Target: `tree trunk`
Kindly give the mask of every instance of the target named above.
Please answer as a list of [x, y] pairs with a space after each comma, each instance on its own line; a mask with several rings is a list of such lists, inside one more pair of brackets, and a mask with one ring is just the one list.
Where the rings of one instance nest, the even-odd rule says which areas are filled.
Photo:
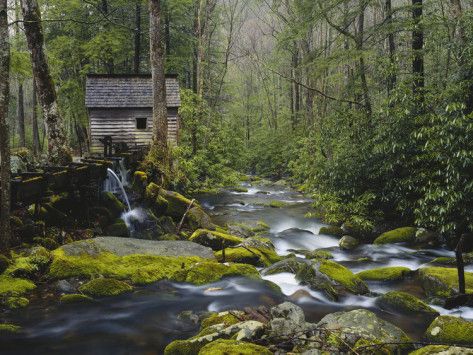
[[37, 0], [21, 0], [24, 22], [24, 27], [33, 66], [33, 75], [36, 81], [36, 87], [45, 122], [46, 122], [48, 142], [48, 158], [51, 163], [62, 165], [69, 163], [72, 159], [70, 149], [67, 143], [63, 120], [59, 113], [57, 98], [55, 89], [50, 72], [46, 56], [44, 52], [44, 39], [40, 13]]
[[141, 47], [141, 0], [137, 0], [137, 1], [135, 9], [135, 21], [134, 44], [134, 73], [139, 75], [140, 71]]
[[40, 143], [39, 130], [37, 112], [37, 101], [36, 84], [34, 79], [33, 78], [33, 82], [32, 107], [33, 107], [32, 114], [32, 120], [33, 142], [33, 152], [35, 156], [38, 156], [40, 152]]
[[414, 24], [414, 28], [412, 34], [412, 42], [413, 60], [412, 64], [413, 72], [413, 90], [414, 98], [419, 105], [416, 106], [421, 108], [421, 110], [424, 103], [424, 88], [425, 84], [424, 73], [424, 56], [423, 52], [424, 42], [424, 35], [422, 25], [421, 23], [423, 14], [423, 0], [412, 0], [412, 5], [413, 7], [412, 12]]
[[[395, 55], [396, 46], [395, 45], [394, 33], [390, 29], [388, 36], [388, 45], [390, 64], [389, 72], [387, 80], [387, 91], [389, 95], [395, 86], [397, 81], [397, 77], [394, 70], [396, 64]], [[385, 0], [385, 13], [386, 11], [385, 20], [388, 27], [392, 24], [392, 5], [391, 0]]]
[[0, 250], [5, 250], [8, 248], [11, 234], [10, 223], [10, 206], [11, 202], [10, 187], [11, 176], [10, 165], [10, 153], [9, 130], [7, 119], [9, 100], [9, 79], [10, 57], [8, 33], [7, 0], [0, 0], [0, 180], [1, 186], [0, 195]]
[[26, 145], [25, 124], [24, 101], [24, 93], [23, 84], [20, 82], [18, 86], [18, 125], [19, 143], [21, 147], [25, 147]]
[[165, 62], [164, 41], [162, 21], [162, 4], [161, 0], [149, 0], [150, 24], [150, 61], [152, 74], [153, 90], [153, 136], [152, 151], [153, 157], [159, 162], [163, 164], [162, 169], [167, 168], [168, 162], [167, 129], [168, 131], [167, 118], [166, 93], [165, 78]]
[[359, 65], [359, 72], [361, 83], [362, 92], [364, 104], [367, 113], [371, 116], [372, 109], [366, 75], [366, 67], [364, 59], [363, 50], [364, 32], [365, 10], [365, 2], [362, 0], [360, 0], [360, 13], [358, 19], [358, 34], [356, 42], [357, 48], [360, 52]]

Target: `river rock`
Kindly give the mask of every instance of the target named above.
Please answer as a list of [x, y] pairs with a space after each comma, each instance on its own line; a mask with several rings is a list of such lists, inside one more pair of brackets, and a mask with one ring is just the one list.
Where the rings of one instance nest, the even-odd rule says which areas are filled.
[[237, 245], [243, 242], [244, 239], [242, 238], [225, 233], [203, 229], [197, 229], [192, 235], [189, 240], [207, 247], [213, 248], [211, 249], [216, 250], [221, 250], [223, 246], [224, 248]]
[[473, 322], [465, 320], [461, 318], [452, 316], [438, 316], [431, 324], [425, 333], [425, 337], [429, 340], [433, 342], [456, 345], [469, 345], [473, 344]]
[[413, 227], [403, 227], [399, 228], [383, 233], [379, 237], [375, 239], [374, 244], [381, 245], [385, 244], [400, 243], [414, 243], [416, 238], [417, 228]]
[[339, 244], [340, 248], [344, 250], [351, 250], [355, 248], [359, 245], [359, 241], [357, 239], [347, 235], [345, 235], [340, 239]]
[[121, 256], [137, 254], [142, 254], [162, 256], [170, 256], [174, 257], [181, 256], [195, 256], [208, 259], [215, 259], [214, 255], [211, 249], [189, 241], [157, 241], [133, 239], [129, 238], [107, 237], [98, 237], [93, 239], [78, 241], [65, 245], [60, 248], [67, 256], [77, 256], [84, 255], [96, 256], [104, 252], [109, 252]]
[[[340, 352], [348, 346], [356, 350], [357, 347], [366, 346], [371, 344], [388, 343], [400, 343], [409, 342], [410, 338], [400, 329], [392, 324], [377, 317], [373, 312], [362, 309], [359, 309], [347, 312], [335, 312], [324, 317], [316, 326], [330, 331], [324, 333], [326, 342], [332, 343]], [[385, 350], [393, 351], [397, 345], [384, 345]]]
[[444, 345], [428, 345], [408, 354], [411, 355], [428, 355], [432, 354], [447, 355], [473, 355], [473, 349], [461, 347]]
[[376, 303], [380, 308], [396, 312], [404, 313], [409, 315], [420, 314], [428, 315], [431, 319], [431, 320], [439, 315], [437, 311], [429, 306], [421, 300], [414, 296], [405, 292], [397, 291], [391, 291], [379, 297], [376, 301]]
[[187, 217], [187, 221], [189, 225], [190, 229], [194, 230], [199, 228], [211, 230], [215, 230], [215, 225], [213, 224], [209, 215], [200, 207], [196, 206], [191, 208], [188, 212]]
[[290, 257], [276, 263], [262, 270], [262, 275], [272, 275], [287, 272], [296, 274], [303, 266], [307, 264], [307, 262], [298, 259], [294, 257]]
[[[445, 298], [451, 297], [457, 295], [459, 291], [458, 288], [458, 274], [456, 268], [432, 267], [418, 269], [418, 277], [426, 295], [430, 297]], [[473, 273], [469, 272], [465, 272], [465, 284], [467, 293], [473, 293]]]
[[290, 337], [291, 335], [298, 334], [303, 335], [301, 334], [313, 328], [315, 325], [305, 322], [305, 316], [303, 310], [298, 306], [289, 302], [285, 302], [270, 309], [272, 318], [269, 323], [271, 336], [276, 337]]

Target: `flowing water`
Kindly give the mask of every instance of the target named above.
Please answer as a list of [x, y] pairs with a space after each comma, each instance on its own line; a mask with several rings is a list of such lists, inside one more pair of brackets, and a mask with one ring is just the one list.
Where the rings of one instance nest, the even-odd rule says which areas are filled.
[[[230, 278], [210, 285], [196, 286], [166, 282], [161, 282], [138, 289], [133, 293], [117, 297], [102, 299], [91, 305], [65, 305], [39, 298], [32, 301], [30, 306], [23, 310], [13, 311], [6, 316], [9, 321], [22, 325], [24, 330], [21, 334], [0, 340], [0, 354], [45, 354], [64, 352], [71, 354], [160, 354], [166, 345], [174, 339], [190, 337], [198, 331], [198, 326], [193, 320], [192, 314], [211, 311], [218, 311], [263, 305], [269, 306], [288, 300], [299, 304], [304, 310], [308, 321], [317, 322], [325, 315], [336, 311], [360, 308], [370, 309], [382, 318], [399, 326], [415, 339], [420, 338], [428, 323], [427, 319], [386, 312], [377, 308], [375, 304], [376, 296], [348, 296], [337, 302], [330, 301], [320, 293], [300, 285], [290, 272], [263, 277], [281, 286], [284, 295], [277, 294], [263, 282], [241, 278]], [[303, 217], [310, 208], [310, 200], [295, 191], [283, 187], [269, 186], [248, 186], [248, 192], [242, 193], [226, 191], [213, 195], [202, 195], [197, 197], [216, 222], [223, 225], [230, 222], [253, 223], [262, 220], [270, 226], [270, 237], [280, 255], [285, 255], [293, 251], [326, 248], [332, 251], [335, 259], [355, 272], [379, 266], [406, 266], [415, 270], [438, 256], [453, 256], [451, 251], [441, 249], [429, 250], [415, 250], [397, 245], [376, 246], [366, 245], [349, 252], [339, 250], [337, 238], [317, 234], [323, 224], [316, 219]], [[369, 282], [370, 290], [374, 293], [382, 294], [391, 290], [403, 290], [422, 296], [420, 286], [412, 278], [400, 282], [388, 283]], [[442, 314], [452, 314], [473, 320], [473, 309], [466, 307], [448, 311], [440, 307], [434, 306]], [[134, 210], [124, 215], [124, 219], [131, 223], [143, 217], [143, 210]], [[267, 205], [274, 200], [286, 202], [283, 208], [272, 208]], [[359, 257], [371, 257], [371, 262], [358, 262]]]
[[[124, 187], [124, 183], [122, 181], [118, 176], [112, 169], [108, 168], [107, 171], [107, 178], [104, 182], [104, 191], [111, 192], [115, 194], [120, 193], [123, 199], [126, 203], [129, 212], [130, 210], [131, 212], [131, 207], [128, 196], [126, 192]], [[122, 176], [123, 181], [127, 181], [123, 178]]]

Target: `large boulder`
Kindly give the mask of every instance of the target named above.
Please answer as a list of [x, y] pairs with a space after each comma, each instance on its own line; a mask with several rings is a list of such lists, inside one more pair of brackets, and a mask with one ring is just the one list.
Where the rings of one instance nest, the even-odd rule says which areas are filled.
[[201, 229], [214, 230], [216, 226], [212, 222], [210, 216], [200, 207], [196, 206], [191, 208], [188, 212], [186, 220], [191, 230]]
[[133, 288], [125, 282], [119, 280], [107, 278], [98, 278], [90, 281], [79, 287], [79, 291], [80, 291], [90, 296], [102, 297], [111, 296], [115, 296], [132, 291]]
[[226, 248], [225, 251], [219, 251], [214, 254], [220, 262], [223, 262], [224, 256], [225, 254], [225, 262], [247, 263], [256, 266], [262, 267], [266, 267], [279, 261], [282, 259], [275, 251], [269, 248], [263, 247], [258, 248], [249, 246], [242, 246], [238, 247]]
[[354, 249], [359, 245], [359, 241], [355, 238], [346, 235], [341, 238], [339, 242], [339, 247], [343, 250], [350, 250]]
[[297, 274], [301, 268], [305, 266], [307, 262], [298, 259], [294, 257], [290, 257], [277, 262], [261, 271], [262, 275], [271, 275], [288, 272], [289, 273]]
[[473, 349], [461, 347], [444, 345], [428, 345], [412, 352], [408, 355], [429, 355], [433, 354], [446, 355], [473, 355]]
[[385, 309], [391, 311], [402, 313], [410, 315], [420, 314], [427, 315], [433, 318], [437, 317], [439, 314], [436, 310], [429, 306], [421, 300], [414, 296], [405, 292], [397, 291], [391, 291], [377, 298], [376, 303], [380, 308]]
[[280, 338], [290, 338], [297, 334], [301, 336], [306, 332], [314, 328], [314, 325], [306, 322], [303, 310], [298, 306], [289, 302], [285, 302], [270, 309], [272, 318], [269, 323], [271, 337]]
[[379, 237], [375, 239], [374, 244], [380, 245], [384, 244], [403, 243], [414, 243], [416, 238], [417, 228], [413, 227], [403, 227], [399, 228], [383, 233]]
[[211, 248], [214, 250], [221, 250], [224, 246], [225, 248], [237, 245], [243, 242], [244, 239], [239, 237], [228, 234], [221, 232], [213, 231], [204, 229], [200, 229], [195, 231], [189, 239], [191, 241]]
[[126, 209], [125, 205], [112, 193], [110, 192], [103, 192], [101, 196], [101, 202], [104, 207], [109, 211], [110, 211], [113, 216], [116, 217], [120, 216]]
[[324, 226], [320, 228], [319, 233], [320, 234], [338, 237], [342, 237], [345, 234], [341, 227], [335, 226]]
[[[425, 293], [428, 297], [447, 298], [457, 295], [459, 291], [458, 288], [458, 274], [456, 268], [432, 267], [418, 269], [418, 276]], [[465, 277], [466, 293], [473, 293], [473, 273], [469, 272], [465, 272]]]
[[409, 268], [405, 267], [381, 267], [383, 268], [378, 268], [362, 271], [356, 274], [358, 276], [363, 280], [368, 281], [392, 281], [401, 280], [412, 272]]
[[371, 348], [368, 347], [371, 345], [379, 345], [379, 350], [390, 353], [394, 352], [397, 347], [404, 347], [397, 345], [390, 345], [394, 343], [405, 343], [411, 341], [409, 337], [400, 329], [392, 324], [377, 317], [373, 312], [362, 309], [358, 309], [347, 312], [338, 312], [326, 315], [317, 325], [318, 328], [324, 328], [328, 330], [325, 334], [325, 341], [338, 348], [339, 351], [348, 350], [356, 350], [358, 348], [367, 347], [363, 353], [369, 353]]
[[473, 345], [473, 322], [465, 320], [461, 318], [450, 316], [438, 316], [431, 324], [425, 333], [425, 337], [432, 342], [452, 344], [453, 345]]

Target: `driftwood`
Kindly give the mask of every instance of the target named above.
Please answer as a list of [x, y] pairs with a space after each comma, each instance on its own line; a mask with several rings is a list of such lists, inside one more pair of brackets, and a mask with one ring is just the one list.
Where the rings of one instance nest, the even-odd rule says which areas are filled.
[[178, 225], [176, 229], [176, 233], [179, 233], [182, 228], [182, 226], [184, 222], [187, 215], [195, 202], [195, 199], [193, 199], [189, 204]]

